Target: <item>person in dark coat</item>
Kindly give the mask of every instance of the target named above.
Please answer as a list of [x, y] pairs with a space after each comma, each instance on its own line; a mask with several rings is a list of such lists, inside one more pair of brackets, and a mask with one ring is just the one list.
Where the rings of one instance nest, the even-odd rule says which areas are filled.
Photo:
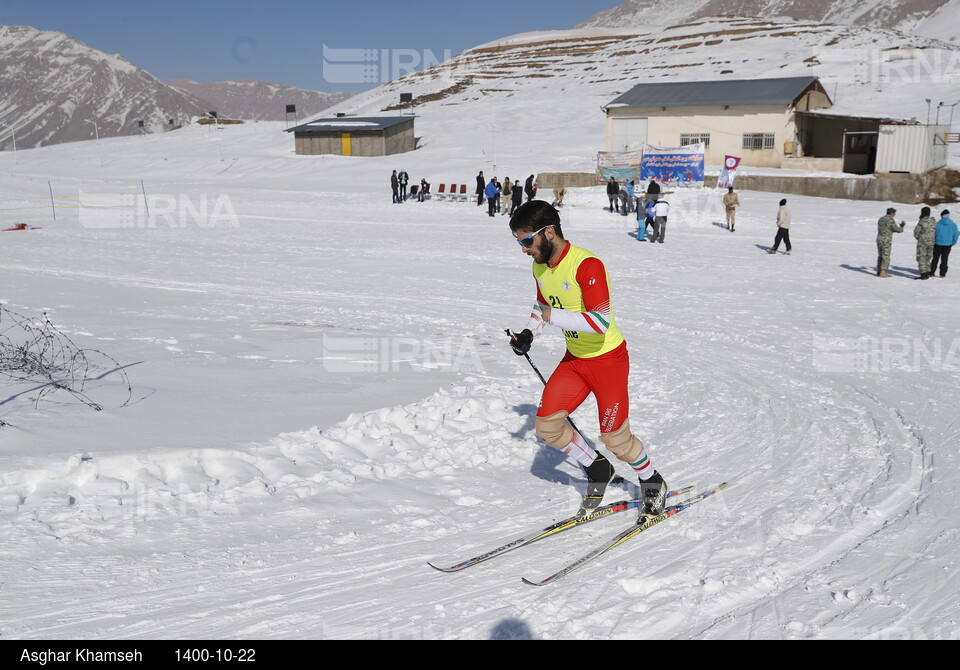
[[534, 183], [535, 175], [531, 174], [526, 180], [524, 190], [527, 196], [527, 203], [534, 199], [535, 194], [535, 190]]
[[514, 182], [511, 195], [512, 199], [512, 207], [511, 214], [517, 210], [523, 203], [523, 190], [519, 186], [518, 180], [517, 182]]
[[609, 202], [609, 210], [611, 213], [615, 211], [619, 213], [619, 194], [620, 188], [618, 183], [615, 178], [611, 176], [607, 184], [606, 190]]
[[476, 179], [477, 188], [476, 189], [476, 193], [478, 197], [477, 205], [482, 206], [484, 202], [484, 191], [486, 186], [486, 182], [482, 171], [480, 171]]
[[400, 202], [399, 195], [399, 180], [396, 169], [394, 170], [391, 177], [391, 185], [393, 193], [393, 203], [397, 203]]
[[659, 200], [661, 193], [661, 187], [651, 176], [645, 194], [645, 205], [651, 201], [655, 202]]

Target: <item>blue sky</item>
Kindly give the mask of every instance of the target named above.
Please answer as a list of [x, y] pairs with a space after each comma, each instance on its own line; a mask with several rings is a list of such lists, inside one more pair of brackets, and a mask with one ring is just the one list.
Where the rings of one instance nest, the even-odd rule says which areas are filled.
[[[599, 11], [618, 5], [621, 0], [499, 0], [491, 2], [449, 2], [361, 0], [337, 2], [294, 0], [259, 1], [247, 0], [193, 0], [189, 1], [95, 0], [88, 2], [53, 0], [0, 0], [0, 23], [64, 32], [100, 51], [119, 54], [163, 80], [179, 78], [206, 81], [253, 78], [316, 90], [355, 93], [375, 85], [404, 69], [415, 69], [417, 61], [430, 63], [485, 42], [521, 32], [571, 27]], [[328, 48], [327, 74], [323, 69], [324, 45]], [[365, 70], [366, 77], [355, 76]]]

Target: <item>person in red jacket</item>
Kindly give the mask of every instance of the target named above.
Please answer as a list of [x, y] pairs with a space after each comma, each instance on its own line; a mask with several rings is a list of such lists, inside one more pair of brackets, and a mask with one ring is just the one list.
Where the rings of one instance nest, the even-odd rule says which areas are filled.
[[641, 514], [654, 516], [664, 509], [667, 489], [663, 477], [654, 469], [643, 444], [630, 430], [628, 385], [629, 359], [626, 343], [617, 325], [611, 306], [609, 277], [602, 261], [589, 251], [572, 245], [564, 239], [557, 210], [545, 201], [534, 201], [521, 206], [510, 221], [510, 227], [522, 250], [533, 259], [533, 274], [537, 287], [536, 301], [527, 326], [518, 334], [514, 334], [511, 345], [517, 355], [526, 355], [535, 339], [548, 324], [561, 330], [566, 341], [567, 353], [547, 382], [535, 420], [536, 433], [549, 446], [562, 452], [582, 465], [588, 477], [588, 488], [580, 511], [584, 514], [599, 506], [607, 486], [615, 474], [613, 465], [572, 428], [566, 418], [592, 393], [597, 399], [601, 442], [620, 460], [628, 464], [637, 473], [645, 505]]

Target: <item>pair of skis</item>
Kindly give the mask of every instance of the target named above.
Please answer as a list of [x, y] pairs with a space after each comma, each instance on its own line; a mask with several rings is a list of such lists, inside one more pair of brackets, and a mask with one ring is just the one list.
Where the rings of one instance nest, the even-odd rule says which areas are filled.
[[[586, 515], [569, 517], [543, 528], [528, 533], [489, 551], [447, 567], [441, 567], [431, 563], [427, 563], [432, 567], [442, 572], [457, 572], [560, 533], [613, 514], [642, 507], [644, 503], [640, 498], [612, 503], [598, 508]], [[542, 586], [553, 582], [594, 560], [628, 540], [723, 489], [727, 486], [726, 482], [715, 488], [704, 492], [667, 507], [658, 515], [651, 517], [641, 517], [636, 524], [607, 541], [585, 555], [544, 579], [536, 581], [523, 578], [524, 583], [537, 586]], [[693, 490], [694, 485], [667, 493], [668, 500]]]

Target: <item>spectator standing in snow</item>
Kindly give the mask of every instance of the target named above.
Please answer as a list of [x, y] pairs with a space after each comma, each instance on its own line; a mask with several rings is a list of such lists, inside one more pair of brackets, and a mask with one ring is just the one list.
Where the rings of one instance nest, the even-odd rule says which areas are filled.
[[399, 184], [400, 190], [399, 200], [402, 204], [407, 198], [407, 187], [409, 180], [408, 174], [405, 170], [401, 170], [398, 175]]
[[611, 213], [615, 211], [619, 213], [619, 194], [620, 188], [615, 178], [610, 176], [606, 190], [609, 202], [609, 209]]
[[903, 233], [906, 222], [902, 221], [898, 226], [894, 218], [897, 210], [890, 206], [886, 211], [886, 215], [882, 217], [878, 220], [878, 230], [877, 243], [878, 249], [877, 272], [877, 276], [883, 278], [888, 278], [891, 276], [886, 272], [889, 267], [892, 244], [892, 235], [895, 233]]
[[484, 199], [484, 193], [486, 185], [484, 175], [482, 171], [480, 171], [476, 179], [476, 193], [478, 197], [477, 205], [482, 206]]
[[934, 250], [937, 221], [930, 216], [931, 211], [929, 207], [923, 207], [920, 214], [920, 218], [914, 232], [914, 236], [917, 241], [916, 257], [921, 280], [927, 280], [930, 276]]
[[534, 199], [536, 191], [535, 184], [534, 186], [535, 175], [531, 174], [526, 180], [524, 190], [527, 196], [527, 203]]
[[512, 212], [512, 194], [514, 186], [509, 177], [506, 177], [503, 183], [501, 193], [501, 215], [506, 215]]
[[626, 180], [620, 188], [619, 194], [620, 202], [620, 213], [624, 216], [634, 211], [633, 202], [634, 198], [633, 191], [633, 183]]
[[654, 178], [651, 178], [649, 181], [648, 186], [646, 190], [646, 198], [647, 202], [652, 201], [650, 200], [656, 201], [660, 199], [661, 189], [660, 185], [656, 182]]
[[488, 201], [488, 216], [495, 217], [495, 211], [496, 203], [500, 190], [494, 176], [490, 181], [485, 188], [484, 193]]
[[670, 209], [669, 203], [665, 200], [658, 200], [654, 206], [654, 235], [653, 242], [664, 243], [665, 234], [665, 230]]
[[740, 206], [740, 202], [738, 196], [734, 191], [734, 189], [731, 185], [728, 189], [728, 193], [723, 196], [723, 203], [725, 207], [727, 229], [728, 228], [732, 233], [735, 229], [735, 217], [736, 207]]
[[791, 222], [791, 215], [786, 206], [787, 200], [783, 198], [780, 202], [776, 221], [777, 231], [773, 248], [767, 251], [771, 254], [775, 254], [779, 247], [781, 241], [785, 243], [785, 254], [789, 255], [792, 248], [789, 233]]
[[[646, 241], [648, 226], [653, 226], [656, 232], [655, 217], [656, 201], [648, 201], [645, 206], [637, 208], [638, 234], [638, 241]], [[656, 240], [656, 234], [653, 239]]]
[[957, 224], [949, 218], [950, 210], [942, 210], [941, 217], [937, 224], [935, 238], [935, 243], [931, 268], [931, 275], [936, 274], [938, 262], [940, 266], [939, 278], [945, 278], [948, 268], [948, 260], [952, 247], [957, 243], [960, 238]]
[[520, 185], [519, 181], [515, 181], [513, 185], [512, 194], [512, 215], [523, 203], [523, 190]]
[[396, 169], [394, 170], [391, 177], [391, 184], [393, 195], [393, 203], [399, 203], [399, 180]]

